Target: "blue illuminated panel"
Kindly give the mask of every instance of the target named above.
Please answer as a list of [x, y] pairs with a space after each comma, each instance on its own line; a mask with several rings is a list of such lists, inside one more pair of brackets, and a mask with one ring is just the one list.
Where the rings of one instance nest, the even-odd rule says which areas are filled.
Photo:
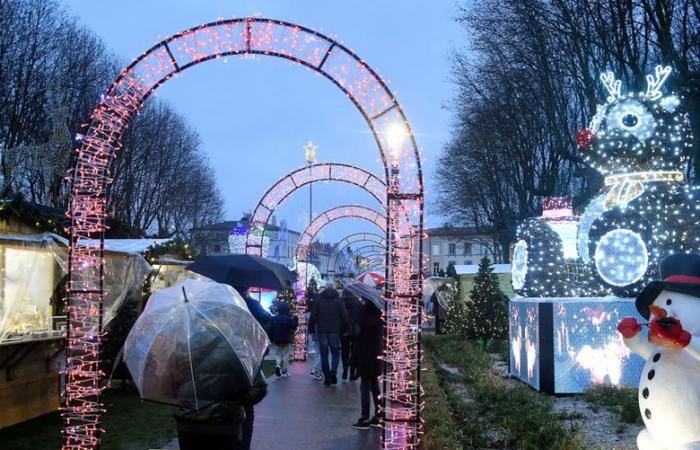
[[636, 387], [644, 364], [643, 358], [630, 352], [617, 331], [617, 325], [623, 317], [634, 317], [640, 322], [646, 322], [637, 312], [632, 299], [606, 297], [585, 299], [575, 298], [549, 299], [515, 298], [509, 304], [510, 374], [529, 384], [536, 389], [552, 393], [581, 393], [592, 384], [600, 383]]
[[540, 390], [539, 333], [539, 306], [536, 301], [518, 301], [514, 300], [509, 303], [510, 366], [510, 374], [531, 385], [536, 389]]
[[626, 347], [616, 326], [623, 317], [634, 317], [639, 322], [646, 322], [636, 310], [633, 299], [607, 298], [553, 300], [554, 377], [554, 389], [556, 393], [580, 393], [592, 384], [608, 384], [634, 387], [638, 386], [640, 375], [645, 361]]

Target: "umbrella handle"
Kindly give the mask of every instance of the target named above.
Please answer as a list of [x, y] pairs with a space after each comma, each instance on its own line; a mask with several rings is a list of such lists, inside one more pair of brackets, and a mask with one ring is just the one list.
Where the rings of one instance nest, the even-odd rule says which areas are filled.
[[184, 298], [184, 302], [187, 303], [188, 301], [187, 295], [185, 290], [184, 286], [181, 286]]

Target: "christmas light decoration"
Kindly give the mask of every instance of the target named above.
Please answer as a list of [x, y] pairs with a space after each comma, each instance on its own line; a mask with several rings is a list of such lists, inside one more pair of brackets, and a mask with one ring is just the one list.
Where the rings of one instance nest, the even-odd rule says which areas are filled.
[[[396, 381], [402, 403], [387, 402], [383, 444], [385, 448], [416, 449], [419, 444], [420, 427], [419, 346], [418, 341], [420, 329], [415, 327], [419, 291], [412, 286], [420, 283], [422, 258], [419, 259], [423, 221], [423, 183], [420, 155], [413, 135], [402, 109], [382, 78], [360, 58], [342, 44], [308, 28], [276, 20], [255, 17], [220, 20], [183, 31], [168, 38], [149, 49], [126, 68], [106, 91], [92, 115], [89, 128], [83, 133], [70, 176], [72, 180], [70, 210], [71, 234], [69, 297], [69, 326], [66, 351], [66, 384], [62, 413], [64, 420], [64, 449], [79, 450], [99, 448], [102, 408], [99, 400], [101, 373], [99, 369], [103, 288], [103, 239], [105, 227], [105, 190], [111, 180], [109, 167], [119, 148], [122, 134], [149, 96], [163, 83], [199, 63], [212, 60], [227, 61], [228, 56], [240, 56], [253, 59], [267, 55], [282, 58], [312, 70], [330, 80], [356, 106], [368, 125], [376, 142], [386, 171], [388, 216], [392, 224], [387, 228], [388, 242], [392, 256], [390, 271], [392, 305], [388, 312], [387, 352], [393, 359], [386, 373], [392, 387]], [[389, 146], [386, 132], [397, 123], [404, 127], [406, 138]]]
[[[511, 300], [510, 310], [511, 373], [540, 390], [561, 393], [581, 392], [592, 383], [609, 383], [619, 385], [637, 385], [643, 361], [629, 353], [621, 342], [615, 326], [623, 316], [638, 317], [633, 298], [656, 274], [659, 261], [668, 254], [700, 251], [698, 187], [684, 184], [684, 175], [692, 139], [688, 117], [680, 108], [680, 98], [672, 94], [664, 94], [661, 89], [671, 72], [671, 68], [658, 66], [646, 77], [647, 89], [643, 92], [623, 94], [621, 83], [610, 71], [600, 77], [609, 94], [606, 103], [599, 106], [587, 129], [577, 132], [576, 142], [586, 162], [605, 177], [604, 188], [588, 204], [579, 218], [573, 217], [567, 229], [558, 228], [543, 218], [527, 220], [520, 228], [514, 250], [513, 283], [517, 294], [529, 297]], [[575, 251], [565, 252], [565, 243], [573, 238], [571, 223], [576, 225]]]
[[377, 226], [380, 230], [385, 231], [387, 227], [386, 217], [383, 213], [361, 205], [344, 205], [332, 208], [321, 213], [309, 224], [303, 232], [299, 241], [297, 249], [297, 261], [308, 261], [309, 256], [309, 250], [317, 234], [327, 225], [337, 220], [348, 218], [353, 218], [365, 220]]
[[327, 273], [332, 269], [341, 265], [340, 257], [348, 257], [345, 253], [346, 249], [358, 243], [375, 243], [385, 248], [386, 248], [386, 241], [385, 236], [375, 233], [363, 232], [361, 233], [354, 233], [347, 236], [342, 239], [335, 244], [333, 251], [329, 259], [329, 267], [325, 268]]
[[514, 252], [513, 285], [517, 294], [531, 297], [588, 296], [611, 294], [623, 297], [633, 296], [652, 278], [660, 259], [669, 254], [700, 250], [700, 228], [697, 224], [700, 207], [698, 200], [699, 187], [684, 185], [684, 172], [692, 139], [688, 117], [680, 108], [680, 98], [673, 94], [663, 95], [662, 87], [671, 73], [671, 67], [657, 66], [652, 74], [647, 76], [646, 92], [623, 94], [620, 81], [609, 72], [602, 75], [601, 79], [609, 94], [606, 103], [599, 106], [588, 128], [577, 132], [576, 140], [585, 162], [605, 176], [604, 190], [589, 203], [580, 218], [572, 216], [568, 221], [548, 222], [545, 213], [541, 219], [530, 219], [519, 228]]
[[368, 171], [348, 164], [336, 163], [319, 163], [294, 170], [273, 184], [266, 192], [258, 203], [250, 219], [250, 226], [245, 238], [245, 253], [260, 255], [266, 248], [265, 243], [261, 241], [261, 230], [264, 230], [277, 207], [294, 192], [306, 185], [320, 181], [330, 181], [347, 183], [358, 187], [364, 190], [374, 197], [380, 204], [382, 208], [386, 209], [386, 184], [379, 178]]
[[[330, 209], [318, 215], [307, 227], [303, 232], [297, 246], [296, 260], [298, 277], [298, 289], [300, 292], [299, 300], [305, 299], [305, 289], [313, 273], [305, 268], [312, 267], [318, 272], [314, 266], [308, 263], [310, 255], [309, 251], [316, 236], [325, 226], [337, 220], [348, 218], [356, 218], [368, 221], [378, 226], [382, 231], [386, 231], [386, 217], [380, 213], [367, 207], [356, 205], [345, 205]], [[302, 325], [297, 330], [295, 341], [295, 359], [305, 360], [306, 356], [306, 333], [301, 331]], [[306, 310], [302, 304], [298, 310], [303, 314]], [[320, 281], [320, 275], [318, 281]]]

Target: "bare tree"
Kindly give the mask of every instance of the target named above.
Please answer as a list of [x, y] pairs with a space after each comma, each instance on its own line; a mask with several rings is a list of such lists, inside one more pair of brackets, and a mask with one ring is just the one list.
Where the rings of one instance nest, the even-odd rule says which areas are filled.
[[[462, 9], [457, 19], [466, 29], [469, 46], [454, 57], [453, 71], [458, 94], [452, 105], [455, 114], [454, 133], [440, 160], [436, 176], [439, 185], [436, 209], [455, 222], [482, 227], [498, 233], [505, 254], [514, 234], [516, 225], [523, 219], [539, 213], [542, 196], [568, 195], [573, 197], [575, 206], [584, 204], [599, 187], [601, 178], [584, 164], [573, 143], [576, 130], [587, 125], [603, 93], [598, 81], [598, 74], [607, 69], [613, 69], [630, 89], [642, 88], [645, 74], [657, 63], [668, 63], [675, 67], [675, 88], [684, 93], [694, 129], [699, 125], [700, 65], [699, 19], [700, 3], [696, 0], [482, 0]], [[698, 149], [696, 144], [692, 174], [700, 170]]]

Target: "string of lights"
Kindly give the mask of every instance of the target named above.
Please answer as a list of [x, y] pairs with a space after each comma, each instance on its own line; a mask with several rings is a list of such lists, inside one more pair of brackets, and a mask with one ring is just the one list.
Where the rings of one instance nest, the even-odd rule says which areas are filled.
[[266, 192], [258, 203], [250, 219], [250, 225], [245, 238], [245, 254], [258, 254], [265, 249], [262, 232], [265, 228], [277, 207], [294, 192], [306, 185], [321, 181], [335, 181], [347, 183], [361, 188], [374, 197], [385, 210], [386, 206], [386, 184], [375, 175], [368, 171], [348, 164], [336, 163], [319, 163], [294, 170], [273, 184]]

